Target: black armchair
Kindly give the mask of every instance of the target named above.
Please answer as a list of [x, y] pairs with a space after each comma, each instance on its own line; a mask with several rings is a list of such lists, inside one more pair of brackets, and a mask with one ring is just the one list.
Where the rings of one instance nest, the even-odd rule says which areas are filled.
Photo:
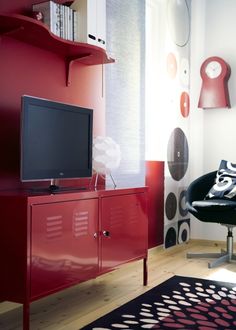
[[233, 229], [236, 225], [236, 201], [233, 201], [225, 199], [205, 199], [205, 197], [211, 188], [213, 186], [217, 171], [213, 171], [202, 176], [193, 181], [190, 185], [187, 190], [186, 199], [186, 204], [188, 211], [201, 221], [206, 222], [214, 223], [218, 223], [226, 227], [228, 232], [227, 235], [227, 239], [226, 250], [222, 250], [218, 253], [187, 253], [187, 258], [216, 258], [216, 260], [208, 263], [208, 267], [212, 268], [221, 264], [224, 262], [231, 262], [232, 260], [236, 260], [236, 256], [233, 252]]

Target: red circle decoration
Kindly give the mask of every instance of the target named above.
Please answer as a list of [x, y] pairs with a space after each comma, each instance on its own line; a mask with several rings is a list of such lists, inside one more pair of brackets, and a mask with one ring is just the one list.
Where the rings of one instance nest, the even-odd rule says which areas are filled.
[[173, 53], [169, 53], [167, 56], [167, 70], [168, 76], [172, 79], [174, 79], [176, 77], [177, 69], [177, 61], [175, 55]]
[[190, 101], [189, 94], [186, 92], [182, 92], [180, 98], [180, 107], [181, 113], [183, 117], [188, 117], [190, 108]]

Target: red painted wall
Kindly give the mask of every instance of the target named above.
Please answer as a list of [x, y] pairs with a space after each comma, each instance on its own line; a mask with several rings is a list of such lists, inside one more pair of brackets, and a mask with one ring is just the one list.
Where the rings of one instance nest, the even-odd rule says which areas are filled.
[[[20, 122], [21, 96], [24, 94], [75, 104], [94, 109], [94, 135], [103, 135], [105, 131], [105, 101], [103, 93], [103, 70], [102, 65], [88, 66], [77, 63], [72, 64], [71, 78], [72, 82], [68, 88], [66, 85], [66, 65], [64, 59], [56, 54], [15, 40], [9, 36], [0, 35], [0, 148], [1, 152], [0, 163], [0, 189], [8, 189], [31, 185], [33, 184], [22, 184], [19, 179], [20, 165]], [[162, 162], [147, 162], [147, 174], [146, 183], [149, 187], [149, 248], [163, 243], [163, 208], [164, 174]], [[13, 0], [9, 1], [5, 0], [0, 2], [0, 12], [17, 13], [25, 14], [30, 12], [32, 4], [41, 2], [41, 0], [37, 1], [27, 0]], [[66, 1], [59, 1], [62, 3]]]
[[148, 193], [148, 205], [149, 227], [149, 248], [151, 248], [163, 244], [164, 218], [164, 162], [160, 161], [146, 161], [146, 184], [149, 188]]
[[[17, 187], [21, 185], [19, 180], [20, 148], [20, 122], [21, 96], [24, 94], [75, 104], [94, 109], [94, 135], [103, 134], [105, 129], [105, 102], [103, 94], [103, 74], [102, 65], [89, 66], [74, 62], [72, 65], [71, 76], [72, 83], [68, 88], [66, 85], [66, 65], [64, 59], [55, 53], [50, 52], [15, 40], [8, 36], [0, 36], [0, 146], [1, 153], [0, 168], [0, 189], [7, 188]], [[0, 5], [0, 12], [7, 11], [17, 13], [26, 11], [31, 8], [31, 4], [38, 1], [18, 1], [2, 1]]]

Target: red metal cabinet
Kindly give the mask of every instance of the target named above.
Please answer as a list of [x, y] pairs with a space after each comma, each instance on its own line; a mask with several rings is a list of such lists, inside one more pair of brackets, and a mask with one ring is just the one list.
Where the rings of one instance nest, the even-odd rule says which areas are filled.
[[102, 198], [101, 206], [102, 210], [101, 229], [102, 238], [101, 245], [101, 271], [104, 272], [117, 266], [125, 262], [131, 261], [146, 255], [147, 247], [147, 234], [148, 227], [146, 213], [146, 197], [144, 193], [140, 193], [138, 194], [134, 194], [108, 197]]
[[57, 291], [74, 283], [77, 283], [96, 276], [98, 272], [98, 241], [97, 237], [98, 227], [98, 199], [71, 201], [59, 203], [32, 205], [31, 210], [31, 298], [34, 298]]
[[147, 257], [148, 235], [148, 223], [146, 194], [147, 188], [142, 187], [138, 188], [114, 189], [100, 189], [56, 194], [44, 193], [38, 194], [21, 191], [0, 191], [0, 257], [1, 261], [0, 284], [0, 299], [23, 303], [23, 330], [30, 330], [29, 310], [30, 303], [35, 300], [94, 277], [109, 271], [122, 264], [134, 260], [143, 259], [143, 283], [147, 285]]

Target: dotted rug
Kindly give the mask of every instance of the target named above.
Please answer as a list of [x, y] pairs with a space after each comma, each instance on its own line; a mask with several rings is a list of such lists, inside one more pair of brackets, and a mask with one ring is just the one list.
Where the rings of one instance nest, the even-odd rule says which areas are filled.
[[224, 329], [236, 330], [236, 283], [231, 283], [200, 279], [189, 277], [175, 276], [118, 308], [81, 329], [82, 330], [104, 330], [127, 329], [180, 329], [184, 330], [193, 329], [205, 330]]

